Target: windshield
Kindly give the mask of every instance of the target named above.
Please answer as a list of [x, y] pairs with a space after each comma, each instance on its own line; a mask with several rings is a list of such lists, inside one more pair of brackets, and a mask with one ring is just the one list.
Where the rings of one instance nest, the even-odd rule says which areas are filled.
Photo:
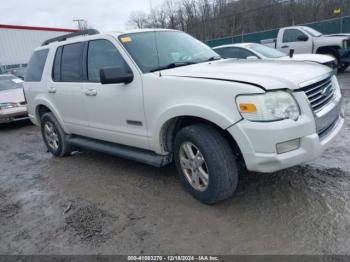
[[318, 37], [322, 35], [323, 34], [318, 31], [312, 28], [307, 27], [303, 27], [304, 30], [312, 36], [314, 37]]
[[258, 53], [268, 58], [278, 58], [286, 56], [287, 55], [273, 48], [268, 47], [264, 45], [258, 44], [249, 44], [248, 47], [249, 48]]
[[144, 73], [155, 71], [166, 67], [172, 64], [174, 68], [176, 64], [183, 65], [196, 63], [220, 58], [220, 56], [206, 45], [198, 40], [185, 33], [177, 31], [151, 31], [149, 32], [144, 32], [128, 34], [119, 36], [120, 41]]
[[13, 76], [0, 76], [0, 91], [1, 91], [12, 89], [21, 88], [24, 86], [22, 85], [23, 81], [22, 80]]

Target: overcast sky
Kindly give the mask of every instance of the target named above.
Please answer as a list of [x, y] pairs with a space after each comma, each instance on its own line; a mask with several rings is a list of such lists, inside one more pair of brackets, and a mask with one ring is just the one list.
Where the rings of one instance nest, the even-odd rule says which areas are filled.
[[91, 26], [101, 31], [117, 30], [122, 31], [126, 29], [129, 16], [132, 11], [143, 11], [148, 12], [150, 9], [150, 1], [154, 8], [165, 0], [76, 0], [3, 0], [0, 6], [0, 24], [10, 24], [21, 25], [75, 28], [76, 24], [72, 20], [77, 18], [86, 19]]

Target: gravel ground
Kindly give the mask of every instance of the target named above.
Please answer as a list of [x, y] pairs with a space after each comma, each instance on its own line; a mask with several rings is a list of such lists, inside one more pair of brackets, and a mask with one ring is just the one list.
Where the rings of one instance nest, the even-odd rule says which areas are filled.
[[181, 188], [173, 166], [160, 169], [94, 152], [79, 153], [67, 158], [54, 158], [46, 151], [38, 128], [27, 122], [0, 126], [0, 254], [204, 254], [350, 254], [350, 148], [349, 144], [350, 82], [350, 72], [339, 76], [345, 99], [346, 124], [341, 134], [323, 156], [313, 162], [272, 174], [262, 174], [250, 173], [242, 179], [237, 192], [233, 198], [213, 206], [206, 206], [195, 200]]

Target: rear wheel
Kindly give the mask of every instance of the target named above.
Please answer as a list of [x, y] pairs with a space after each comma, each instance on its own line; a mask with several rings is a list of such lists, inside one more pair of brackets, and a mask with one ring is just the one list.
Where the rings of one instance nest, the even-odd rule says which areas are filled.
[[174, 149], [174, 156], [180, 180], [184, 186], [191, 194], [195, 198], [206, 204], [213, 204], [230, 197], [236, 189], [238, 181], [238, 166], [233, 152], [225, 137], [215, 128], [211, 126], [202, 124], [197, 124], [186, 127], [179, 131], [175, 138]]
[[71, 153], [72, 149], [71, 145], [67, 143], [66, 139], [65, 138], [66, 134], [60, 126], [57, 120], [52, 113], [49, 112], [42, 115], [41, 120], [41, 130], [44, 141], [48, 149], [54, 156], [58, 156], [61, 157], [69, 155]]

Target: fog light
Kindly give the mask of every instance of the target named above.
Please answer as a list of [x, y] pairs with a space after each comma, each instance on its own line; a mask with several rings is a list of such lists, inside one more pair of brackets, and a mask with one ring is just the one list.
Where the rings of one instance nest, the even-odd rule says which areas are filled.
[[276, 149], [278, 154], [280, 154], [295, 150], [299, 148], [300, 146], [300, 138], [295, 139], [291, 140], [284, 142], [283, 142], [276, 144]]

